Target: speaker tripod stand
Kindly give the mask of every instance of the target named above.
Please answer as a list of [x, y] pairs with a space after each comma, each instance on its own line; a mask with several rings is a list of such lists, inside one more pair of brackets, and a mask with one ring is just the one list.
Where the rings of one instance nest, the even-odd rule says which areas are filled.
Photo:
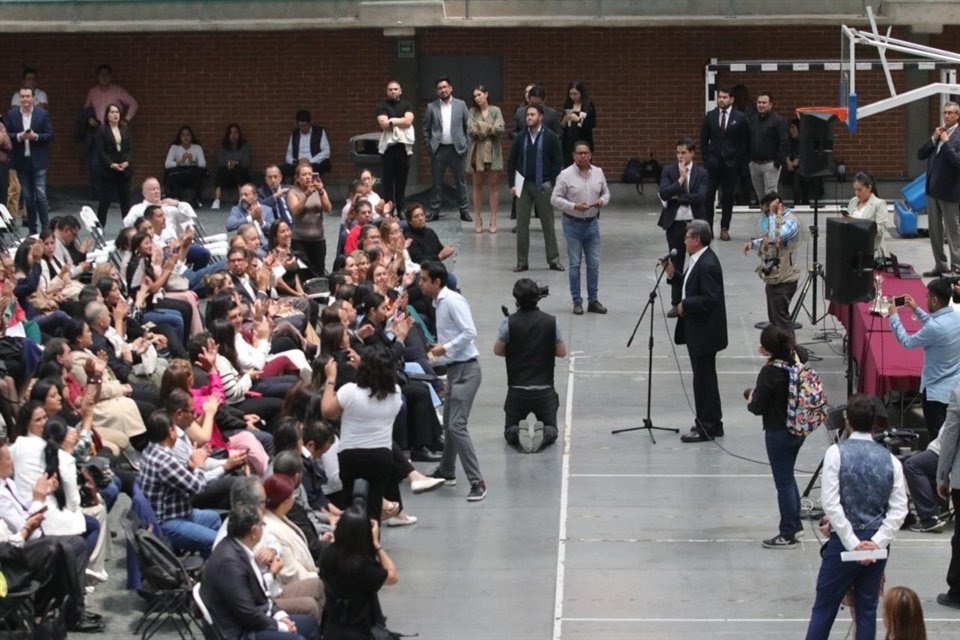
[[650, 312], [649, 323], [648, 358], [647, 385], [647, 396], [646, 415], [641, 426], [612, 430], [610, 434], [616, 434], [640, 430], [647, 430], [652, 443], [657, 444], [652, 431], [657, 430], [679, 433], [680, 429], [654, 426], [651, 415], [652, 405], [652, 365], [654, 342], [654, 315], [653, 310], [655, 301], [657, 297], [659, 285], [666, 269], [661, 266], [661, 270], [654, 286], [649, 295], [648, 300], [627, 343], [627, 348], [631, 346], [639, 327], [648, 311]]

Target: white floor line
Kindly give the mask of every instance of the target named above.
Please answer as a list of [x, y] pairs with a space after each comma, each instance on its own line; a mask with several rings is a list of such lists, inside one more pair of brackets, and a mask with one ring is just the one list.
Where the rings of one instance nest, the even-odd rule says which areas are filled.
[[[604, 375], [627, 376], [637, 376], [645, 379], [647, 373], [647, 369], [639, 370], [586, 370], [582, 369], [575, 372], [579, 375]], [[717, 370], [717, 374], [756, 376], [760, 367], [746, 370]], [[654, 375], [677, 375], [677, 369], [673, 369], [657, 370], [652, 371]], [[838, 370], [834, 371], [830, 370], [818, 370], [816, 371], [822, 375], [838, 375], [845, 372]], [[680, 374], [686, 376], [692, 376], [692, 370], [681, 369]]]
[[[781, 622], [792, 623], [808, 623], [810, 618], [578, 618], [572, 617], [563, 619], [568, 622], [591, 623], [777, 623]], [[960, 618], [925, 618], [925, 623], [956, 623]], [[878, 618], [878, 622], [882, 622], [882, 618]]]
[[575, 375], [574, 370], [575, 361], [578, 356], [572, 355], [569, 359], [565, 409], [564, 450], [562, 460], [561, 494], [560, 499], [556, 577], [554, 621], [553, 632], [553, 640], [561, 640], [562, 633], [565, 568], [565, 559], [567, 531], [567, 517], [569, 488], [573, 398], [574, 380]]
[[[604, 474], [572, 473], [569, 477], [578, 478], [695, 478], [761, 478], [768, 479], [772, 476], [768, 473], [766, 474]], [[794, 473], [798, 476], [813, 474], [799, 472]]]

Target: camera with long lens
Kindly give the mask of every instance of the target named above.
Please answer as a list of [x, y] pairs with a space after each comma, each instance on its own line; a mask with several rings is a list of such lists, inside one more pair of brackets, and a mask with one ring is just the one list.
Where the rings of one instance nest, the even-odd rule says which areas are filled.
[[780, 256], [772, 256], [774, 257], [765, 258], [759, 269], [760, 274], [765, 277], [770, 276], [780, 265]]
[[538, 299], [543, 299], [550, 295], [549, 285], [538, 285]]

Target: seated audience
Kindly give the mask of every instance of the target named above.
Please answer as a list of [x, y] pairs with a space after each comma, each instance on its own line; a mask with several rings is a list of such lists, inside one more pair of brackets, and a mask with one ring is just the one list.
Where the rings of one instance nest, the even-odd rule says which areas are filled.
[[220, 525], [220, 518], [215, 512], [193, 508], [191, 503], [195, 496], [205, 489], [208, 480], [203, 470], [210, 452], [205, 448], [194, 448], [190, 453], [188, 464], [183, 463], [173, 450], [178, 438], [177, 426], [165, 411], [155, 411], [148, 420], [147, 431], [150, 442], [142, 454], [139, 480], [145, 495], [155, 512], [162, 533], [176, 551], [195, 551], [205, 558], [210, 556], [217, 530]]
[[245, 183], [239, 189], [239, 202], [231, 210], [226, 222], [225, 228], [229, 232], [235, 231], [243, 224], [248, 223], [254, 225], [259, 236], [260, 245], [266, 246], [266, 233], [276, 219], [272, 208], [261, 203], [258, 199], [256, 188], [252, 183]]
[[227, 127], [217, 155], [217, 167], [215, 179], [215, 194], [211, 209], [220, 209], [223, 188], [235, 188], [239, 191], [241, 186], [250, 181], [251, 152], [249, 146], [242, 135], [239, 125], [231, 122]]
[[171, 144], [164, 163], [165, 168], [164, 187], [168, 195], [179, 200], [185, 200], [191, 203], [194, 208], [200, 208], [204, 181], [207, 174], [207, 165], [202, 146], [190, 126], [184, 124], [179, 131], [176, 137]]

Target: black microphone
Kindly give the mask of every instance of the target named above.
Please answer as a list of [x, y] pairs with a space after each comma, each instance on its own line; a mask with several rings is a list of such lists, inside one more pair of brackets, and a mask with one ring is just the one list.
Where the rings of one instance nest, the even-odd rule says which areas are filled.
[[676, 248], [674, 248], [666, 255], [658, 258], [658, 262], [662, 265], [664, 265], [669, 261], [671, 257], [676, 256], [678, 252]]

